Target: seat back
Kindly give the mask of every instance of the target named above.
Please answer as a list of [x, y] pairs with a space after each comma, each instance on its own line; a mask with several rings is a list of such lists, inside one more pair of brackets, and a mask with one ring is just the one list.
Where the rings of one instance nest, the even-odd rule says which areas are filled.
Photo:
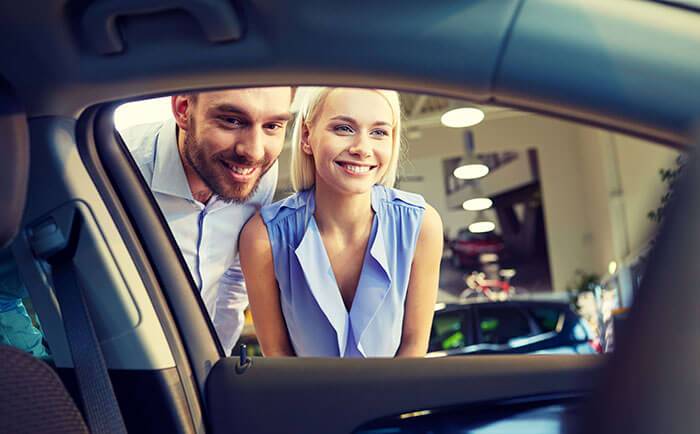
[[[78, 409], [56, 373], [48, 364], [19, 349], [0, 344], [0, 422], [0, 431], [10, 433], [89, 433]], [[12, 242], [20, 227], [26, 199], [29, 171], [29, 136], [26, 116], [8, 83], [0, 77], [0, 147], [2, 154], [0, 161], [0, 202], [4, 206], [0, 216], [0, 249], [4, 249]]]
[[0, 248], [7, 246], [15, 236], [19, 228], [25, 204], [29, 172], [29, 138], [26, 117], [9, 84], [0, 77], [0, 146], [2, 150], [2, 158], [0, 158], [0, 201], [3, 205], [3, 210], [0, 214]]
[[2, 424], [0, 431], [14, 434], [59, 433], [88, 433], [88, 430], [78, 409], [54, 370], [44, 362], [22, 351], [10, 346], [0, 345], [0, 420]]

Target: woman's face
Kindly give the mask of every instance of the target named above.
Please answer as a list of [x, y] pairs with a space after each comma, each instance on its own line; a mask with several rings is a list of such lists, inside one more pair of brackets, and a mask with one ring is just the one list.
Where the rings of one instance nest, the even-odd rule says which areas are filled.
[[355, 194], [368, 192], [374, 184], [378, 183], [388, 168], [392, 156], [394, 118], [389, 103], [381, 94], [373, 90], [355, 89], [334, 89], [327, 96], [314, 122], [305, 129], [302, 138], [302, 151], [313, 156], [316, 174], [316, 187], [327, 187], [341, 194]]

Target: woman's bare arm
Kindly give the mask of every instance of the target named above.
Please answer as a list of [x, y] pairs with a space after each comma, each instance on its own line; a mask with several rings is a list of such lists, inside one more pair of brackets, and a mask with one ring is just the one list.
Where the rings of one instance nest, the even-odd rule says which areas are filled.
[[272, 251], [266, 228], [260, 214], [256, 214], [245, 226], [241, 233], [239, 241], [239, 252], [241, 265], [247, 288], [249, 301], [257, 335], [264, 356], [294, 356], [295, 354], [289, 338], [280, 303], [280, 295], [274, 271]]
[[435, 209], [427, 204], [416, 247], [407, 292], [401, 343], [396, 357], [423, 357], [427, 352], [439, 281], [440, 264], [442, 256], [443, 242], [443, 232], [441, 218]]

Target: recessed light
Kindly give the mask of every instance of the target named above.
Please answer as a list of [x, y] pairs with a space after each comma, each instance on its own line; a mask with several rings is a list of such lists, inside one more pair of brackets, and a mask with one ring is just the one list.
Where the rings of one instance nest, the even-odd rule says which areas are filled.
[[470, 211], [479, 211], [489, 209], [493, 205], [493, 201], [488, 198], [474, 198], [465, 201], [462, 205], [463, 209]]
[[441, 117], [441, 122], [444, 126], [454, 128], [463, 128], [473, 126], [479, 124], [484, 119], [485, 115], [481, 110], [474, 108], [457, 108], [444, 113]]
[[468, 180], [473, 179], [477, 179], [486, 176], [489, 172], [489, 167], [481, 163], [474, 163], [472, 164], [466, 164], [458, 167], [453, 171], [453, 175], [459, 179]]
[[479, 221], [473, 223], [468, 226], [468, 230], [473, 233], [484, 233], [493, 231], [495, 228], [495, 223], [488, 221]]

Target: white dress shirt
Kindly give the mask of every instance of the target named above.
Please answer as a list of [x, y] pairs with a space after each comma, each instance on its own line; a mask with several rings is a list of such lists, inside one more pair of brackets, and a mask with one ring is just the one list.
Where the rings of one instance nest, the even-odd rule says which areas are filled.
[[146, 182], [150, 187], [168, 223], [197, 286], [226, 354], [230, 354], [238, 339], [244, 324], [244, 310], [248, 304], [246, 289], [240, 266], [237, 248], [239, 235], [244, 225], [257, 210], [271, 202], [276, 187], [278, 172], [277, 163], [264, 175], [255, 194], [246, 203], [225, 203], [215, 195], [205, 204], [195, 200], [189, 187], [177, 147], [176, 125], [173, 119], [162, 123], [135, 126], [121, 133], [137, 164]]

